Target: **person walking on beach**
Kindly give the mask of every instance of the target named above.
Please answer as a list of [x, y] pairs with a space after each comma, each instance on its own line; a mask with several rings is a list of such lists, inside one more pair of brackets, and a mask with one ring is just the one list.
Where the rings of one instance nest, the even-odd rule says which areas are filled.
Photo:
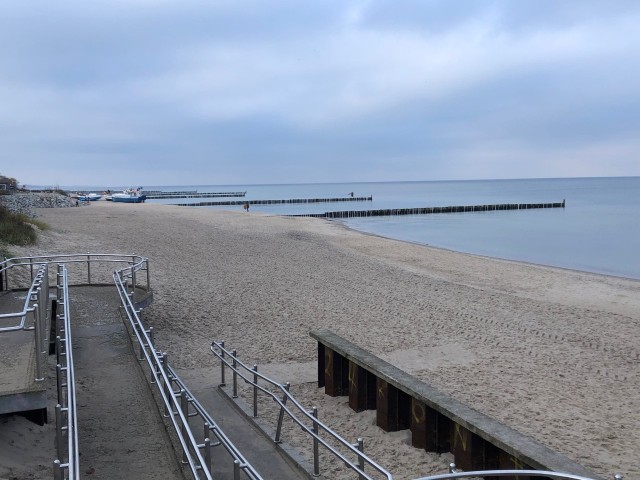
[[244, 202], [243, 207], [243, 208], [248, 214], [249, 210], [249, 204], [248, 202]]

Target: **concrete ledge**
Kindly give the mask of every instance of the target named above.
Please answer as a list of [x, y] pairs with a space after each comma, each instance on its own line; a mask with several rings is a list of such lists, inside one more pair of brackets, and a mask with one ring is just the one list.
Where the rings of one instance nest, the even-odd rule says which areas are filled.
[[[403, 416], [401, 412], [396, 412], [396, 417], [400, 419], [410, 417], [412, 433], [414, 429], [414, 409], [416, 405], [424, 405], [426, 410], [435, 412], [454, 423], [446, 426], [447, 430], [438, 434], [447, 436], [446, 445], [454, 454], [457, 463], [456, 439], [470, 431], [469, 442], [473, 442], [478, 437], [483, 440], [478, 443], [484, 465], [481, 469], [488, 468], [486, 464], [490, 456], [497, 459], [502, 455], [508, 456], [517, 469], [528, 466], [534, 469], [555, 471], [574, 474], [595, 479], [599, 478], [587, 469], [561, 454], [455, 399], [370, 353], [328, 330], [310, 331], [310, 336], [318, 341], [318, 385], [333, 391], [332, 395], [350, 395], [350, 405], [352, 396], [367, 395], [353, 390], [364, 388], [355, 381], [355, 365], [376, 376], [378, 392], [376, 396], [378, 401], [378, 422], [380, 426], [381, 407], [379, 399], [384, 398], [387, 384], [412, 398], [408, 403], [410, 412]], [[413, 445], [418, 445], [429, 451], [438, 451], [436, 439], [431, 444], [428, 439], [425, 446], [415, 440]], [[478, 454], [474, 452], [473, 456], [472, 462], [476, 462]], [[467, 451], [467, 437], [462, 440]], [[340, 366], [332, 365], [337, 360]], [[348, 379], [343, 378], [348, 370]], [[433, 436], [438, 433], [433, 429]], [[382, 384], [385, 390], [379, 389]], [[438, 423], [436, 418], [433, 423]]]

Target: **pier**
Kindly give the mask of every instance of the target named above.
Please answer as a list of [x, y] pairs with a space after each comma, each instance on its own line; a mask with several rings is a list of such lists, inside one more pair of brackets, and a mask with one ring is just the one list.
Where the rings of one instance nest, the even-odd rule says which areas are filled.
[[233, 197], [244, 197], [247, 192], [215, 192], [199, 193], [195, 191], [191, 192], [160, 192], [155, 191], [151, 192], [146, 192], [146, 199], [166, 199], [201, 198]]
[[316, 214], [309, 214], [289, 215], [299, 217], [332, 218], [345, 218], [364, 217], [385, 216], [408, 215], [418, 215], [446, 213], [482, 212], [504, 210], [520, 210], [533, 209], [556, 208], [565, 208], [565, 199], [561, 202], [553, 203], [535, 203], [513, 204], [475, 205], [414, 208], [388, 209], [343, 211], [328, 212]]
[[[206, 206], [224, 206], [243, 205], [247, 203], [250, 205], [265, 205], [288, 204], [330, 203], [337, 202], [351, 202], [372, 201], [372, 196], [366, 197], [345, 197], [323, 198], [280, 199], [264, 200], [227, 201], [211, 202], [183, 203], [177, 204], [179, 206], [189, 206], [193, 207]], [[149, 196], [146, 198], [154, 198]]]

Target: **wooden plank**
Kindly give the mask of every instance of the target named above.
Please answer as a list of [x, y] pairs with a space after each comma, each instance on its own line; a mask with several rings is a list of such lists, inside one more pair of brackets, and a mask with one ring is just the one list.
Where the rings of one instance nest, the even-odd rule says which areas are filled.
[[349, 371], [348, 375], [349, 381], [349, 407], [356, 412], [358, 412], [366, 410], [368, 406], [367, 401], [367, 371], [353, 362], [349, 362]]
[[325, 372], [325, 393], [333, 397], [337, 396], [348, 395], [348, 360], [338, 353], [328, 347], [325, 346], [324, 350]]

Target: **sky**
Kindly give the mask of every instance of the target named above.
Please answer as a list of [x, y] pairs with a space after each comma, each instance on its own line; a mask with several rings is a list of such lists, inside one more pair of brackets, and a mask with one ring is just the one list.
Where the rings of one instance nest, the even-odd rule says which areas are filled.
[[30, 1], [0, 3], [0, 172], [28, 185], [202, 185], [611, 176], [640, 176], [640, 3], [636, 0], [415, 0], [411, 1], [135, 0]]

